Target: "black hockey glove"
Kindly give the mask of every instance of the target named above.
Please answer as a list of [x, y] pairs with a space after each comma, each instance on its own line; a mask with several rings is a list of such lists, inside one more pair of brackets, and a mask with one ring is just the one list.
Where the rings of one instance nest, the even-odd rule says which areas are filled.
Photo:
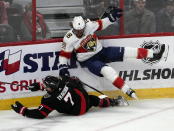
[[20, 102], [16, 101], [15, 104], [11, 105], [11, 107], [15, 112], [23, 115], [24, 117], [25, 115], [25, 111], [26, 113], [27, 108], [23, 106]]
[[62, 77], [66, 76], [69, 77], [70, 75], [69, 71], [68, 70], [68, 66], [66, 64], [62, 64], [60, 65], [59, 66], [59, 76]]
[[31, 89], [32, 93], [33, 91], [37, 91], [40, 90], [40, 84], [38, 83], [34, 83], [32, 84], [28, 87], [30, 91]]
[[110, 6], [104, 11], [105, 12], [101, 15], [100, 19], [102, 19], [108, 17], [108, 16], [111, 12], [113, 10], [117, 8], [118, 7]]
[[78, 87], [82, 88], [83, 86], [82, 82], [81, 81], [78, 77], [74, 76], [73, 76], [69, 78], [69, 83], [71, 84], [70, 87]]
[[71, 76], [70, 79], [72, 81], [77, 82], [75, 83], [80, 83], [81, 82], [79, 78], [75, 76]]
[[120, 18], [123, 14], [122, 15], [123, 10], [120, 8], [114, 8], [113, 11], [112, 9], [108, 15], [109, 20], [112, 22], [114, 22]]
[[77, 77], [75, 76], [65, 76], [61, 77], [62, 79], [62, 81], [67, 82], [75, 82], [79, 83], [80, 81], [81, 80]]

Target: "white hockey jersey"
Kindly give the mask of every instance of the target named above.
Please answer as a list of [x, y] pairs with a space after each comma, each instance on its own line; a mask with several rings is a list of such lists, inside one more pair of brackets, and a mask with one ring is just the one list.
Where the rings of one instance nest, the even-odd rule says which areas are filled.
[[112, 24], [107, 17], [103, 19], [95, 21], [86, 20], [86, 26], [82, 38], [78, 38], [72, 31], [72, 29], [66, 33], [66, 34], [63, 39], [62, 45], [62, 49], [60, 54], [59, 59], [60, 64], [67, 64], [68, 59], [70, 59], [73, 51], [75, 52], [77, 56], [77, 60], [80, 61], [84, 61], [90, 58], [96, 54], [103, 49], [102, 45], [95, 34], [95, 31], [101, 30], [106, 28], [107, 27]]

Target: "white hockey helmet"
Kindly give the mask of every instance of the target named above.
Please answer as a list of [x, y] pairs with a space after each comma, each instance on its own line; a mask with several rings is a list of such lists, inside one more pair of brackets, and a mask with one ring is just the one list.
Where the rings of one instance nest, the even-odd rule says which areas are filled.
[[75, 30], [80, 30], [84, 29], [86, 24], [85, 23], [84, 18], [83, 20], [82, 16], [78, 16], [74, 17], [74, 18], [72, 22], [72, 25]]

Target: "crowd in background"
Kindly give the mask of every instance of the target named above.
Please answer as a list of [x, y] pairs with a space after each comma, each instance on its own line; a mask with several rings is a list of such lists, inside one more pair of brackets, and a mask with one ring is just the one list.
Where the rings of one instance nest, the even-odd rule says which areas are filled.
[[[155, 33], [162, 32], [173, 32], [174, 26], [174, 0], [124, 0], [125, 3], [124, 8], [124, 33], [127, 34]], [[15, 0], [0, 0], [0, 43], [6, 42], [23, 41], [28, 41], [32, 40], [32, 35], [33, 31], [32, 24], [32, 5], [31, 0], [28, 0], [28, 3], [24, 6], [19, 3], [15, 3]], [[85, 12], [83, 16], [95, 20], [102, 18], [103, 13], [107, 10], [109, 6], [119, 7], [119, 0], [84, 0], [84, 4]], [[37, 10], [36, 15], [36, 40], [42, 40], [51, 38], [50, 31], [44, 19], [44, 15], [38, 12]], [[108, 28], [109, 29], [99, 32], [98, 31], [98, 35], [119, 35], [119, 21]]]
[[174, 0], [132, 0], [132, 4], [131, 8], [127, 11], [125, 11], [124, 17], [125, 33], [128, 34], [135, 34], [148, 33], [167, 32], [173, 32], [174, 24]]
[[[32, 25], [33, 27], [32, 20], [32, 5], [31, 0], [24, 6], [19, 3], [15, 3], [15, 0], [0, 0], [0, 41], [1, 43], [6, 42], [28, 41], [32, 40], [32, 36], [33, 30]], [[49, 29], [48, 28], [45, 22], [42, 14], [40, 14], [37, 10], [36, 15], [36, 36], [37, 40], [44, 39], [49, 39], [50, 35]]]
[[[127, 34], [139, 34], [144, 33], [142, 34], [149, 33], [168, 32], [174, 32], [173, 30], [174, 26], [174, 0], [124, 0], [125, 5], [124, 6], [124, 33]], [[93, 19], [97, 19], [101, 17], [103, 12], [110, 6], [119, 6], [119, 0], [109, 0], [111, 1], [103, 0], [88, 0], [90, 1], [86, 2], [87, 6], [86, 5], [87, 11], [86, 16], [91, 18]], [[114, 30], [118, 30], [119, 26], [120, 25], [117, 25], [117, 29]], [[108, 31], [106, 32], [109, 32], [109, 28]]]

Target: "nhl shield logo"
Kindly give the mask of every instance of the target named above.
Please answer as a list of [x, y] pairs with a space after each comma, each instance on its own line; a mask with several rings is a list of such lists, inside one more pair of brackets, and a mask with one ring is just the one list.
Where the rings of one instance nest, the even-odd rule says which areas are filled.
[[[165, 51], [164, 52], [165, 54], [162, 53], [160, 56], [160, 54], [155, 56], [155, 55], [151, 58], [145, 58], [141, 60], [146, 64], [152, 65], [157, 63], [161, 61], [163, 57], [164, 58], [166, 62], [167, 58], [168, 52], [169, 47], [167, 47], [169, 46], [165, 47]], [[144, 41], [142, 45], [141, 46], [142, 48], [151, 49], [155, 52], [157, 52], [157, 53], [162, 51], [163, 49], [162, 50], [162, 45], [165, 45], [161, 43], [157, 40], [156, 42], [152, 41], [146, 42], [148, 41]]]

